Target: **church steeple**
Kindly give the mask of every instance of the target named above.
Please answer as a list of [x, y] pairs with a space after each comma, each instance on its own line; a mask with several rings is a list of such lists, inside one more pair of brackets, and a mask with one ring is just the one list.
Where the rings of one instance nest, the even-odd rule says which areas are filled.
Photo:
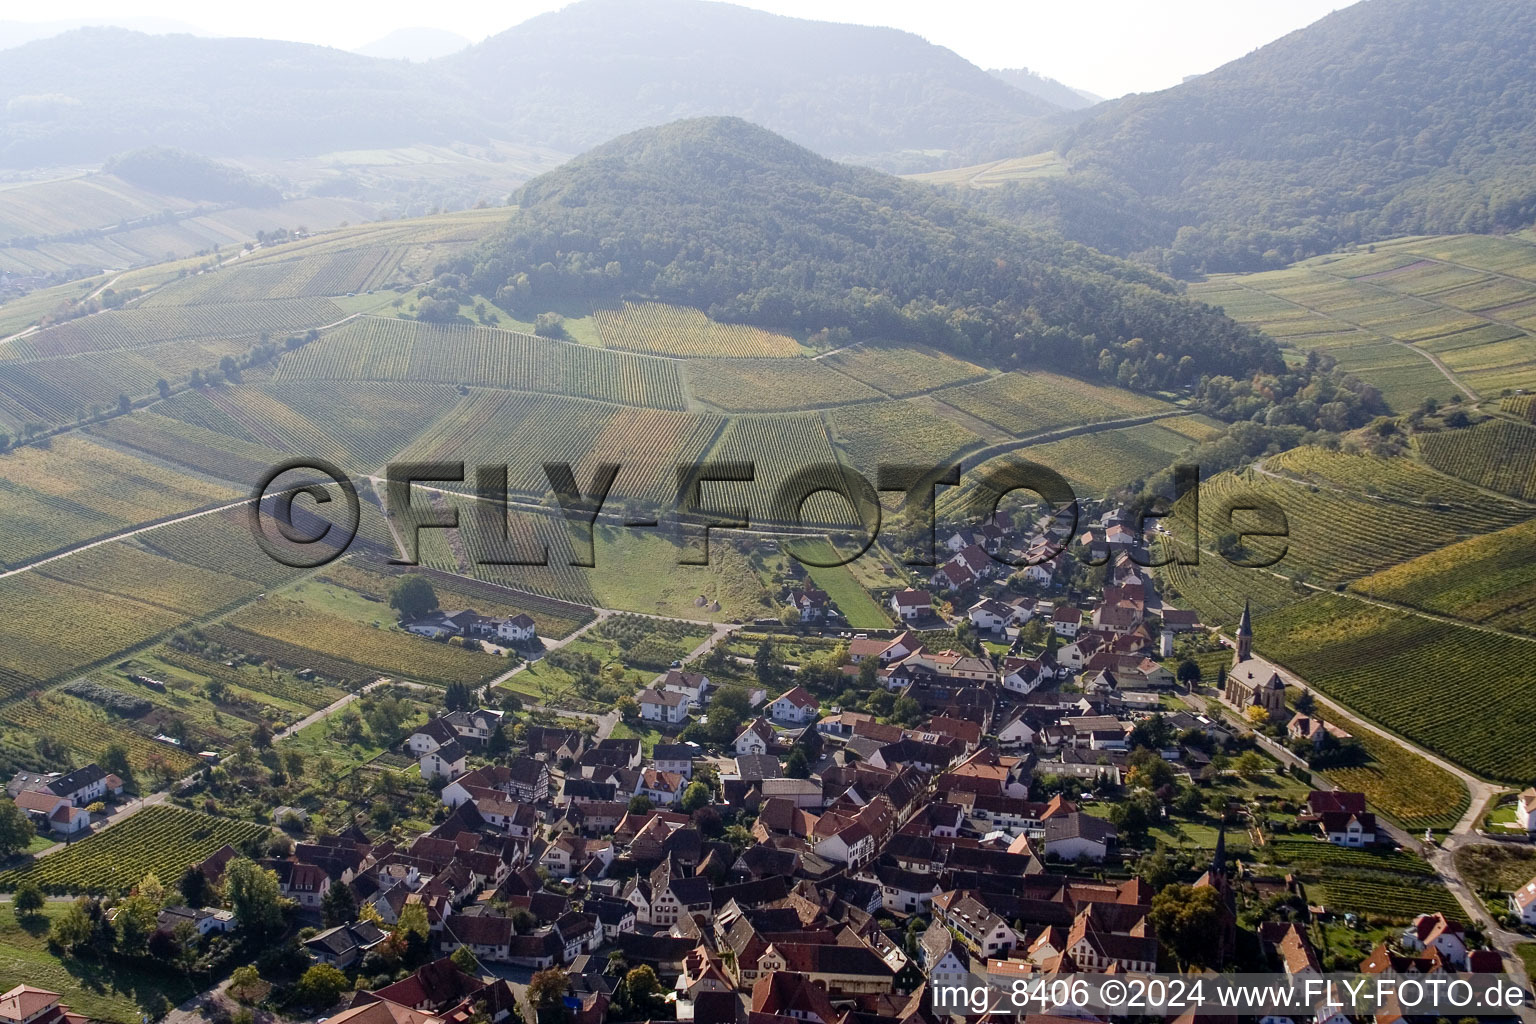
[[1247, 660], [1251, 657], [1252, 641], [1252, 633], [1251, 612], [1249, 603], [1245, 598], [1245, 606], [1238, 627], [1236, 635], [1236, 661], [1241, 662]]

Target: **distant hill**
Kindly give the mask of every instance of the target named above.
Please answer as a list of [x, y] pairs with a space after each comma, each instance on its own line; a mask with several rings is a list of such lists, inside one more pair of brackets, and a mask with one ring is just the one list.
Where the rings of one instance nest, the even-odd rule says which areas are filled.
[[474, 97], [432, 66], [380, 60], [309, 44], [249, 39], [221, 39], [176, 35], [152, 36], [120, 29], [86, 28], [13, 48], [0, 63], [0, 166], [18, 167], [100, 161], [115, 153], [148, 145], [173, 146], [215, 156], [254, 154], [275, 157], [413, 142], [472, 141], [489, 137], [492, 126], [477, 112]]
[[478, 255], [438, 279], [445, 292], [474, 291], [529, 315], [568, 303], [644, 296], [699, 308], [719, 319], [783, 330], [843, 329], [856, 339], [917, 340], [1000, 362], [1049, 367], [1145, 388], [1195, 382], [1201, 374], [1279, 372], [1284, 368], [1275, 343], [1180, 295], [1168, 279], [1077, 245], [1024, 232], [966, 210], [927, 187], [874, 171], [832, 162], [752, 124], [733, 118], [702, 118], [635, 132], [618, 138], [528, 183], [516, 196], [517, 208], [505, 232]]
[[393, 34], [376, 44], [392, 60], [293, 42], [141, 34], [119, 29], [80, 29], [11, 49], [0, 64], [0, 167], [26, 167], [97, 161], [127, 149], [149, 145], [173, 146], [213, 156], [285, 157], [349, 149], [498, 139], [574, 153], [629, 130], [691, 116], [728, 113], [761, 123], [825, 154], [901, 170], [928, 170], [1028, 151], [1045, 126], [1042, 118], [1061, 109], [994, 78], [948, 50], [901, 31], [787, 18], [704, 0], [582, 0], [448, 56], [422, 63], [400, 60], [448, 43], [424, 30]]
[[944, 162], [958, 163], [1015, 153], [1032, 120], [1059, 108], [999, 81], [949, 50], [902, 31], [782, 17], [728, 4], [698, 0], [582, 0], [559, 11], [534, 18], [443, 62], [504, 111], [520, 138], [566, 150], [585, 149], [622, 132], [692, 116], [723, 114], [743, 117], [830, 156], [902, 170], [928, 169]]
[[472, 40], [454, 32], [428, 27], [415, 27], [396, 30], [353, 51], [361, 55], [383, 59], [396, 60], [425, 61], [448, 56], [472, 45]]
[[1103, 98], [1084, 90], [1077, 89], [1026, 68], [1009, 69], [990, 69], [988, 73], [1002, 81], [1057, 107], [1068, 110], [1078, 110], [1103, 102]]
[[[1278, 265], [1346, 243], [1408, 233], [1487, 232], [1522, 227], [1536, 219], [1536, 135], [1530, 113], [1536, 109], [1536, 4], [1488, 0], [1365, 0], [1175, 88], [1103, 104], [1073, 128], [1058, 146], [1076, 174], [1108, 180], [1129, 191], [1146, 209], [1128, 211], [1133, 221], [1166, 220], [1164, 265], [1173, 271], [1242, 270]], [[1109, 217], [1124, 197], [1108, 196], [1102, 214]], [[1029, 205], [1028, 189], [1015, 203]]]

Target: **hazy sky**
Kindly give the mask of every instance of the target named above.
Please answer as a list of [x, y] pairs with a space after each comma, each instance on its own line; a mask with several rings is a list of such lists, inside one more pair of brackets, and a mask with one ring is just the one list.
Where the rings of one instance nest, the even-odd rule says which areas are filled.
[[[1171, 87], [1187, 75], [1203, 73], [1345, 5], [1343, 0], [1163, 0], [945, 0], [747, 0], [745, 6], [796, 16], [898, 27], [948, 47], [982, 67], [1026, 67], [1107, 97]], [[263, 0], [259, 3], [210, 4], [203, 0], [58, 0], [47, 7], [48, 20], [86, 18], [110, 22], [133, 16], [172, 19], [217, 35], [248, 35], [310, 42], [353, 49], [397, 29], [425, 25], [453, 31], [477, 41], [539, 13], [564, 6], [564, 0], [512, 0], [500, 3], [477, 0], [372, 0], [368, 3], [316, 3], [312, 0]]]

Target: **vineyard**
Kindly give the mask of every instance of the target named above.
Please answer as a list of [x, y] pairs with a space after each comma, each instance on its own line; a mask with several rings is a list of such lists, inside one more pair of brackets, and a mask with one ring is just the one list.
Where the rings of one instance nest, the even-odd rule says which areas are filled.
[[46, 447], [24, 446], [0, 456], [0, 496], [6, 514], [0, 520], [0, 559], [12, 566], [121, 529], [237, 498], [239, 493], [227, 486], [179, 472], [78, 435], [55, 438]]
[[108, 744], [120, 744], [126, 748], [130, 767], [145, 781], [157, 776], [179, 778], [196, 769], [202, 762], [180, 747], [153, 739], [121, 719], [115, 719], [98, 707], [56, 691], [36, 696], [13, 701], [0, 710], [0, 723], [14, 727], [34, 739], [44, 736], [67, 747], [75, 761], [85, 763], [99, 756]]
[[1072, 378], [1046, 373], [1009, 372], [980, 382], [946, 389], [934, 396], [945, 403], [1016, 436], [1024, 436], [1058, 428], [1163, 411], [1171, 408], [1162, 401], [1123, 390], [1091, 384]]
[[609, 351], [486, 327], [425, 325], [407, 320], [362, 316], [283, 357], [276, 377], [282, 381], [361, 380], [432, 382], [570, 395], [629, 405], [678, 410], [685, 408], [681, 376], [676, 361]]
[[983, 368], [936, 350], [913, 346], [880, 346], [861, 344], [832, 353], [818, 361], [892, 397], [907, 397], [945, 387], [978, 380], [988, 375]]
[[1501, 411], [1508, 413], [1530, 423], [1536, 423], [1536, 394], [1512, 395], [1503, 399], [1500, 404]]
[[695, 309], [648, 302], [639, 304], [627, 303], [619, 310], [598, 310], [594, 317], [603, 345], [608, 348], [681, 357], [783, 357], [800, 355], [800, 345], [792, 338], [750, 326], [715, 322]]
[[[821, 417], [810, 414], [778, 416], [743, 417], [732, 420], [709, 455], [710, 462], [752, 463], [756, 469], [754, 482], [706, 485], [705, 489], [731, 499], [711, 498], [704, 504], [712, 506], [730, 505], [748, 510], [752, 522], [795, 520], [794, 509], [779, 509], [775, 500], [777, 489], [795, 473], [814, 470], [816, 483], [842, 490], [847, 488]], [[805, 523], [849, 524], [858, 520], [846, 499], [821, 491], [805, 502], [800, 516]]]
[[1191, 448], [1194, 442], [1190, 437], [1166, 428], [1160, 422], [1082, 434], [1027, 448], [1021, 453], [1028, 459], [1054, 469], [1069, 481], [1082, 495], [1093, 496], [1146, 477], [1167, 467], [1181, 453]]
[[208, 371], [216, 367], [224, 356], [238, 356], [250, 347], [250, 339], [199, 339], [168, 342], [136, 349], [28, 361], [0, 360], [0, 420], [8, 419], [12, 427], [35, 420], [54, 425], [72, 424], [97, 411], [115, 409], [120, 393], [139, 398], [156, 394], [158, 380], [183, 381], [195, 370]]
[[259, 586], [250, 580], [184, 563], [157, 554], [130, 541], [117, 541], [73, 553], [68, 557], [50, 562], [36, 571], [47, 577], [83, 588], [154, 605], [185, 616], [200, 616], [253, 596], [259, 591]]
[[[227, 625], [247, 633], [270, 638], [293, 647], [304, 648], [335, 659], [351, 662], [376, 674], [400, 676], [425, 682], [447, 683], [451, 682], [480, 683], [506, 669], [506, 661], [495, 656], [433, 641], [391, 628], [376, 628], [279, 597], [269, 597], [238, 610], [226, 619]], [[390, 619], [385, 608], [380, 616]]]
[[250, 691], [311, 711], [324, 708], [343, 695], [343, 690], [311, 678], [300, 680], [290, 674], [257, 667], [243, 669], [226, 666], [222, 661], [179, 650], [167, 643], [152, 652], [155, 659], [201, 683], [216, 678], [235, 693]]
[[[469, 465], [507, 465], [510, 491], [542, 498], [551, 489], [544, 465], [553, 461], [572, 464], [578, 481], [586, 487], [599, 463], [616, 463], [622, 468], [613, 490], [613, 498], [636, 498], [659, 503], [676, 499], [677, 466], [695, 462], [718, 433], [722, 420], [716, 415], [610, 405], [566, 397], [499, 391], [474, 391], [412, 443], [401, 458], [417, 460], [463, 461]], [[475, 484], [472, 478], [461, 484], [444, 484], [447, 489], [472, 493]]]
[[144, 642], [182, 623], [184, 616], [153, 605], [107, 594], [28, 572], [0, 579], [0, 667], [49, 681]]
[[1536, 501], [1536, 428], [1502, 419], [1492, 419], [1467, 429], [1416, 435], [1415, 442], [1426, 462], [1437, 469], [1475, 484], [1528, 501]]
[[325, 299], [291, 299], [221, 305], [112, 310], [63, 323], [8, 343], [0, 352], [0, 358], [28, 360], [135, 348], [185, 338], [235, 337], [253, 339], [261, 332], [282, 333], [321, 327], [344, 318], [343, 311]]
[[1536, 752], [1520, 738], [1526, 711], [1536, 712], [1536, 692], [1516, 684], [1536, 661], [1536, 642], [1515, 639], [1331, 595], [1320, 595], [1256, 619], [1257, 647], [1324, 693], [1385, 726], [1489, 778], [1523, 783], [1536, 773]]
[[13, 891], [23, 881], [32, 881], [51, 894], [123, 894], [149, 872], [173, 885], [187, 866], [202, 861], [225, 845], [240, 846], [253, 840], [264, 840], [272, 831], [265, 826], [217, 818], [165, 806], [153, 806], [93, 836], [27, 866], [0, 874], [0, 890]]
[[[1312, 468], [1306, 479], [1280, 478], [1253, 470], [1224, 474], [1202, 484], [1201, 505], [1202, 531], [1207, 543], [1261, 520], [1257, 513], [1240, 512], [1258, 498], [1274, 502], [1286, 517], [1287, 538], [1255, 538], [1244, 542], [1250, 559], [1268, 560], [1285, 550], [1273, 569], [1291, 574], [1304, 573], [1330, 582], [1347, 581], [1449, 545], [1476, 534], [1498, 530], [1521, 522], [1528, 514], [1521, 506], [1492, 499], [1452, 479], [1430, 472], [1405, 459], [1375, 460], [1300, 449], [1271, 460], [1276, 469], [1299, 473], [1304, 466]], [[1324, 472], [1351, 470], [1358, 474], [1351, 487], [1320, 482]], [[1411, 498], [1416, 482], [1425, 488]]]
[[1423, 556], [1352, 583], [1350, 589], [1374, 598], [1386, 599], [1472, 622], [1523, 633], [1536, 634], [1536, 520], [1498, 532], [1473, 538]]
[[1422, 880], [1356, 877], [1343, 877], [1327, 874], [1311, 887], [1310, 901], [1327, 906], [1334, 913], [1348, 912], [1399, 923], [1409, 923], [1420, 914], [1444, 913], [1451, 920], [1466, 921], [1466, 915], [1454, 895], [1446, 887], [1431, 879]]
[[142, 304], [146, 307], [183, 306], [310, 297], [339, 296], [372, 290], [383, 286], [395, 272], [403, 253], [403, 249], [384, 246], [361, 246], [300, 258], [291, 258], [250, 265], [241, 260], [232, 266], [182, 279], [149, 295]]
[[901, 401], [887, 401], [828, 412], [828, 422], [837, 445], [847, 456], [847, 464], [873, 482], [879, 465], [913, 463], [937, 465], [949, 463], [965, 452], [983, 445], [983, 439], [964, 427], [941, 417], [921, 406]]
[[766, 412], [789, 409], [807, 409], [874, 401], [883, 397], [878, 391], [852, 378], [830, 371], [818, 362], [807, 359], [702, 359], [689, 361], [686, 366], [689, 389], [696, 399], [727, 412]]
[[1315, 838], [1276, 837], [1254, 851], [1264, 860], [1273, 863], [1303, 866], [1312, 869], [1318, 868], [1347, 870], [1386, 871], [1428, 878], [1434, 875], [1433, 869], [1419, 856], [1398, 850], [1383, 850], [1341, 847]]
[[590, 608], [509, 590], [492, 584], [427, 568], [394, 566], [382, 561], [353, 558], [326, 567], [320, 578], [337, 584], [371, 599], [386, 602], [389, 592], [401, 576], [412, 573], [427, 577], [444, 606], [472, 608], [483, 615], [507, 617], [526, 612], [536, 621], [539, 636], [563, 638], [593, 618]]

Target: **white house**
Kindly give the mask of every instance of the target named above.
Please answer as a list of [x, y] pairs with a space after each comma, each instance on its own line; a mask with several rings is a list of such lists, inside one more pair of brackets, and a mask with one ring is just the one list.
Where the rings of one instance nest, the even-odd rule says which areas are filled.
[[1072, 812], [1045, 819], [1045, 852], [1064, 860], [1076, 861], [1085, 860], [1100, 862], [1107, 856], [1110, 846], [1117, 837], [1116, 828], [1107, 820], [1080, 812]]
[[420, 775], [424, 779], [440, 778], [446, 780], [451, 780], [466, 773], [467, 768], [465, 751], [456, 738], [419, 756]]
[[1509, 904], [1512, 912], [1520, 918], [1521, 922], [1527, 925], [1536, 925], [1536, 877], [1514, 891], [1509, 898]]
[[637, 698], [642, 719], [667, 724], [677, 724], [686, 720], [692, 705], [688, 697], [675, 691], [667, 690], [658, 690], [653, 688], [643, 691]]
[[1082, 612], [1076, 607], [1064, 605], [1055, 609], [1052, 616], [1051, 625], [1054, 631], [1060, 636], [1071, 638], [1076, 636], [1082, 624]]
[[1528, 834], [1536, 835], [1536, 787], [1530, 787], [1520, 793], [1516, 801], [1516, 821]]
[[890, 600], [891, 607], [901, 620], [909, 621], [926, 617], [931, 612], [932, 596], [927, 590], [907, 589], [894, 593]]
[[1409, 928], [1399, 937], [1403, 948], [1410, 951], [1422, 951], [1432, 947], [1438, 950], [1444, 960], [1454, 967], [1461, 968], [1466, 965], [1468, 952], [1462, 925], [1438, 912], [1434, 914], [1420, 914]]
[[814, 721], [819, 715], [819, 702], [805, 689], [797, 685], [781, 695], [769, 704], [769, 714], [775, 721], [798, 725], [803, 725]]
[[1328, 842], [1338, 846], [1355, 847], [1371, 845], [1376, 841], [1376, 826], [1374, 814], [1368, 812], [1352, 813], [1344, 811], [1325, 811], [1319, 817], [1319, 827], [1323, 836]]
[[766, 754], [776, 738], [772, 725], [759, 716], [748, 723], [734, 741], [735, 752], [738, 756]]
[[497, 625], [496, 634], [498, 639], [510, 642], [527, 642], [534, 639], [536, 635], [536, 625], [533, 619], [524, 612], [511, 618], [503, 620]]
[[693, 705], [702, 707], [707, 701], [707, 693], [711, 685], [706, 675], [674, 669], [668, 671], [661, 684], [660, 689], [683, 694]]
[[993, 598], [983, 598], [975, 603], [967, 610], [967, 614], [974, 627], [979, 631], [998, 631], [1010, 622], [1013, 616], [1013, 608]]

